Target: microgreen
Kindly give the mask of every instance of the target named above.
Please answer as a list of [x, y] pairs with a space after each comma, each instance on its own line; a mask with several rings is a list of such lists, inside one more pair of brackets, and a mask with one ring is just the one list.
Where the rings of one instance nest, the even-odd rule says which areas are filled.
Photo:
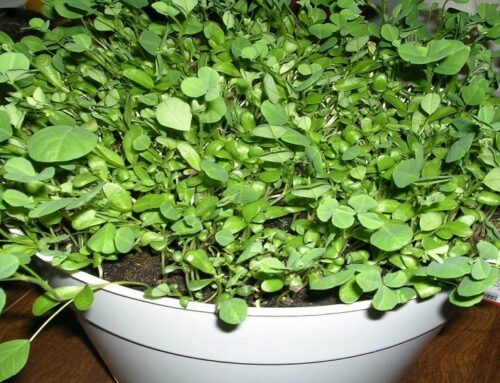
[[[477, 303], [498, 276], [500, 238], [492, 217], [500, 203], [500, 108], [493, 91], [498, 88], [498, 74], [493, 65], [499, 54], [487, 48], [499, 39], [500, 14], [496, 5], [480, 4], [475, 14], [437, 9], [429, 11], [418, 1], [404, 0], [388, 14], [371, 2], [302, 0], [294, 11], [284, 1], [166, 0], [150, 2], [143, 0], [46, 1], [43, 10], [49, 18], [68, 20], [58, 24], [34, 18], [30, 24], [34, 36], [15, 42], [2, 36], [0, 48], [0, 222], [4, 245], [0, 250], [0, 279], [32, 281], [48, 291], [33, 306], [36, 315], [71, 304], [86, 311], [95, 299], [93, 286], [67, 290], [52, 289], [28, 264], [34, 253], [52, 254], [53, 265], [68, 271], [91, 267], [102, 273], [103, 265], [144, 251], [161, 259], [160, 282], [145, 289], [146, 298], [180, 297], [183, 307], [191, 301], [212, 302], [221, 320], [236, 326], [246, 318], [248, 305], [295, 302], [303, 290], [319, 290], [348, 304], [367, 298], [377, 310], [389, 310], [417, 296], [422, 300], [449, 288], [451, 302], [463, 307]], [[20, 340], [0, 345], [0, 380], [16, 373], [23, 364], [31, 341]], [[172, 271], [182, 271], [186, 278], [184, 291], [171, 278]], [[363, 16], [367, 7], [379, 11], [382, 24]], [[5, 304], [5, 293], [0, 289], [0, 311]], [[20, 229], [25, 235], [9, 234], [10, 229]]]

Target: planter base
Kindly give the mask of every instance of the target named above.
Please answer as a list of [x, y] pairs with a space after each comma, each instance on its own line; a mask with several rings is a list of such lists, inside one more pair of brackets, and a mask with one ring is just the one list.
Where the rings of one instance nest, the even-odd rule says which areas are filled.
[[[120, 338], [83, 320], [81, 322], [88, 336], [113, 374], [115, 380], [119, 383], [156, 383], [164, 381], [171, 383], [259, 383], [270, 381], [277, 383], [359, 383], [365, 382], [376, 383], [396, 383], [402, 372], [416, 357], [425, 344], [437, 334], [442, 326], [406, 342], [381, 350], [358, 356], [335, 360], [314, 363], [269, 365], [224, 363], [208, 360], [190, 358], [156, 350]], [[138, 366], [133, 370], [124, 366]], [[303, 349], [304, 354], [309, 350]]]
[[[89, 311], [77, 314], [78, 319], [116, 380], [121, 383], [260, 383], [270, 381], [277, 383], [394, 383], [423, 347], [439, 330], [454, 311], [449, 309], [447, 293], [441, 293], [430, 299], [420, 301], [413, 300], [393, 311], [384, 313], [373, 311], [368, 301], [345, 305], [287, 308], [250, 308], [247, 319], [237, 327], [225, 325], [216, 319], [213, 304], [190, 303], [187, 309], [182, 308], [176, 299], [164, 298], [152, 301], [144, 299], [141, 292], [120, 286], [111, 285], [95, 293], [95, 303]], [[42, 262], [41, 267], [53, 286], [101, 284], [106, 282], [81, 271], [69, 276]]]

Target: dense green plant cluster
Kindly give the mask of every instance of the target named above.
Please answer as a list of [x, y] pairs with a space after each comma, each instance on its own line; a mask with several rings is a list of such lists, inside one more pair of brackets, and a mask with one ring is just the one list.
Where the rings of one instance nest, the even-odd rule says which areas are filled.
[[[328, 290], [346, 304], [369, 298], [377, 310], [388, 310], [417, 296], [425, 298], [449, 288], [451, 302], [465, 307], [481, 301], [483, 292], [498, 278], [498, 231], [489, 221], [500, 201], [500, 111], [497, 98], [491, 94], [499, 86], [493, 63], [497, 55], [488, 46], [500, 37], [500, 14], [495, 5], [479, 5], [477, 14], [444, 11], [436, 6], [429, 12], [420, 1], [401, 1], [389, 15], [368, 1], [302, 0], [291, 6], [286, 1], [162, 0], [147, 6], [147, 0], [50, 0], [43, 9], [47, 16], [67, 20], [55, 28], [42, 19], [31, 19], [33, 34], [16, 43], [0, 32], [0, 158], [2, 162], [0, 209], [3, 234], [7, 239], [0, 253], [0, 278], [29, 280], [49, 290], [33, 307], [38, 315], [69, 299], [85, 309], [92, 301], [92, 289], [53, 290], [27, 265], [35, 251], [52, 257], [53, 264], [69, 271], [91, 267], [102, 270], [102, 264], [145, 251], [160, 256], [164, 283], [147, 288], [147, 297], [178, 296], [184, 306], [191, 300], [216, 303], [221, 319], [234, 325], [245, 319], [248, 302], [259, 306], [271, 299], [289, 305], [303, 289]], [[185, 275], [185, 288], [168, 281], [172, 272]], [[367, 9], [380, 12], [380, 23], [372, 22], [363, 15]], [[25, 235], [9, 235], [10, 228], [21, 229]]]

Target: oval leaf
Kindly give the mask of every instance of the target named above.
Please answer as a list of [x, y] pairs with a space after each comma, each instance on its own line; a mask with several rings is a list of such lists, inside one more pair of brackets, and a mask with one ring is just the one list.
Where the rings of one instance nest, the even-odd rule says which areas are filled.
[[35, 133], [28, 141], [27, 145], [29, 156], [36, 161], [49, 163], [54, 162], [64, 162], [83, 157], [93, 150], [97, 144], [97, 137], [87, 130], [79, 127], [57, 126], [53, 126], [41, 130]]
[[184, 131], [189, 131], [191, 127], [192, 113], [189, 104], [188, 104], [180, 99], [173, 97], [169, 97], [161, 103], [158, 106], [156, 110], [156, 118], [161, 125], [175, 130]]
[[411, 227], [407, 225], [403, 224], [389, 222], [384, 225], [371, 235], [370, 239], [370, 243], [380, 249], [386, 251], [393, 251], [398, 250], [410, 243], [413, 237], [413, 231]]
[[30, 348], [30, 341], [26, 339], [16, 339], [18, 340], [13, 340], [0, 344], [0, 383], [15, 375], [24, 367], [28, 359]]
[[232, 298], [227, 300], [220, 304], [219, 309], [219, 318], [223, 321], [227, 323], [232, 325], [236, 325], [242, 322], [246, 319], [247, 315], [248, 307], [246, 303], [243, 299], [239, 298]]

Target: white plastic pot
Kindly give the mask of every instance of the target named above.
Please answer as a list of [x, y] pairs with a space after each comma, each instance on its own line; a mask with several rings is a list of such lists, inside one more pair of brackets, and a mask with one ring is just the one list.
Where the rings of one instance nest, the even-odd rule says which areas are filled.
[[[414, 300], [394, 311], [382, 314], [371, 310], [369, 302], [361, 302], [350, 305], [342, 305], [290, 308], [250, 308], [246, 321], [237, 327], [228, 326], [220, 322], [214, 314], [214, 305], [191, 302], [187, 309], [183, 309], [176, 299], [164, 298], [152, 301], [144, 299], [141, 292], [122, 286], [109, 286], [97, 292], [93, 307], [85, 313], [77, 313], [80, 322], [116, 380], [121, 383], [260, 383], [270, 381], [277, 383], [355, 383], [359, 382], [382, 383], [394, 382], [427, 342], [439, 331], [448, 316], [447, 294], [440, 294], [426, 301]], [[43, 262], [41, 267], [52, 284], [58, 286], [81, 284], [100, 284], [104, 281], [82, 271], [68, 275]]]

